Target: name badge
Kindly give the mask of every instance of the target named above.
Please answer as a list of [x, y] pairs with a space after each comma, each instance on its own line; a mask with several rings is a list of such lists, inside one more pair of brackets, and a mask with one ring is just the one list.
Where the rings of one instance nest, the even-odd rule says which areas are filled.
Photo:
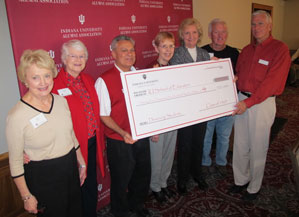
[[47, 122], [47, 120], [43, 113], [40, 113], [40, 114], [31, 119], [30, 120], [31, 123], [34, 128], [37, 128], [43, 124]]
[[63, 89], [59, 89], [58, 92], [60, 96], [65, 96], [72, 95], [72, 93], [70, 89], [69, 88], [65, 88]]
[[269, 63], [270, 62], [265, 60], [259, 59], [259, 63], [267, 66]]

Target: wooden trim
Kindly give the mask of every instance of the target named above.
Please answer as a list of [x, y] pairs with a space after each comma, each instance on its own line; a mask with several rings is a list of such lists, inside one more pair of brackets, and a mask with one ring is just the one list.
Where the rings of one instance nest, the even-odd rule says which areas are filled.
[[7, 152], [3, 154], [0, 154], [0, 168], [5, 167], [3, 166], [8, 166], [9, 162], [8, 164], [8, 153]]
[[11, 217], [32, 217], [32, 215], [25, 211], [23, 207], [24, 205], [22, 200], [21, 199], [18, 191], [15, 184], [12, 179], [10, 173], [9, 166], [8, 153], [3, 153], [5, 154], [0, 154], [0, 208], [0, 216]]
[[270, 6], [256, 3], [252, 3], [252, 13], [257, 10], [264, 10], [270, 13], [270, 14], [273, 18], [273, 6]]

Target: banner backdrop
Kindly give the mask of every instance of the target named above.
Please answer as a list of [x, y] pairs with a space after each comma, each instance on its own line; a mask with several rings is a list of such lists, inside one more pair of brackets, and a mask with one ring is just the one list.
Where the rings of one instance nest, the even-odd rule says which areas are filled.
[[[61, 55], [60, 49], [63, 43], [72, 39], [80, 39], [86, 46], [89, 53], [89, 57], [85, 71], [95, 79], [102, 73], [111, 68], [114, 62], [111, 55], [109, 47], [111, 41], [116, 35], [123, 34], [131, 36], [136, 42], [136, 67], [142, 69], [155, 59], [157, 56], [152, 45], [152, 41], [157, 33], [161, 31], [168, 31], [174, 33], [177, 39], [177, 32], [180, 22], [185, 18], [193, 16], [192, 11], [192, 0], [6, 0], [6, 5], [10, 31], [16, 67], [19, 63], [19, 60], [24, 50], [29, 49], [42, 49], [47, 50], [56, 63], [58, 68], [62, 68]], [[99, 206], [103, 206], [109, 203], [109, 186], [110, 180], [109, 175], [103, 179], [99, 176]], [[25, 94], [26, 89], [19, 81], [19, 87], [21, 96]], [[175, 43], [178, 45], [178, 38]]]

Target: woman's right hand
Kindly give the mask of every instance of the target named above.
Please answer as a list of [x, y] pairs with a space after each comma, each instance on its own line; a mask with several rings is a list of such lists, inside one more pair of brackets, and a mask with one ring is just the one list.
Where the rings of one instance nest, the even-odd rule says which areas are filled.
[[23, 153], [23, 162], [24, 164], [28, 164], [30, 161], [30, 159], [28, 155], [24, 152]]
[[32, 195], [30, 198], [25, 201], [24, 202], [24, 209], [30, 213], [36, 214], [38, 213], [37, 206], [38, 203], [35, 197]]
[[220, 58], [214, 56], [209, 59], [211, 60], [219, 60]]

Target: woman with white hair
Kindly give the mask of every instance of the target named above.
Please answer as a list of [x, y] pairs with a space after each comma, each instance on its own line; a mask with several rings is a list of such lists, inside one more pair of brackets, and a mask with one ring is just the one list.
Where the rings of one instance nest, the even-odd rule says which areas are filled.
[[54, 82], [53, 92], [65, 97], [68, 103], [71, 113], [75, 134], [79, 142], [83, 156], [85, 160], [87, 169], [87, 177], [84, 184], [81, 188], [82, 194], [83, 212], [85, 217], [96, 217], [97, 201], [97, 182], [96, 167], [97, 163], [103, 177], [104, 175], [104, 168], [103, 151], [104, 149], [103, 130], [99, 117], [99, 103], [96, 91], [95, 91], [93, 78], [84, 72], [84, 71], [88, 57], [88, 52], [86, 47], [80, 40], [70, 40], [62, 45], [61, 57], [64, 67], [60, 71]]

